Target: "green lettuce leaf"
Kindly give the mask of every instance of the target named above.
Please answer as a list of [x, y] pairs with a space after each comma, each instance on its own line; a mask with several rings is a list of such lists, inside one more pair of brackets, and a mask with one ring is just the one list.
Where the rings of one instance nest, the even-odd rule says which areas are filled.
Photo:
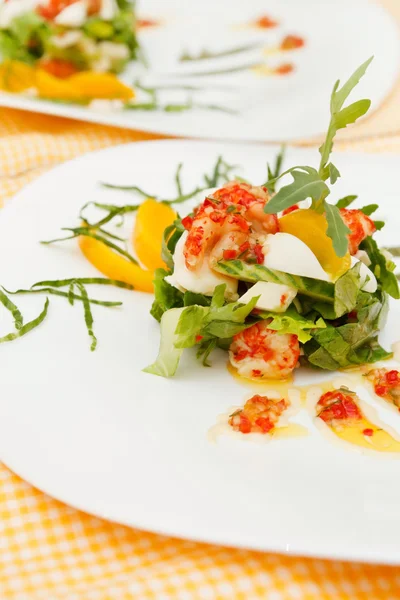
[[388, 311], [388, 294], [370, 294], [360, 291], [354, 311], [357, 316], [357, 322], [348, 322], [338, 326], [328, 325], [326, 329], [312, 332], [312, 340], [305, 344], [304, 349], [308, 363], [322, 369], [335, 370], [353, 365], [362, 364], [366, 362], [374, 362], [390, 355], [378, 344], [377, 337], [386, 322]]
[[387, 260], [380, 250], [375, 240], [369, 236], [361, 243], [360, 248], [361, 249], [366, 251], [371, 262], [370, 268], [375, 275], [383, 291], [387, 293], [395, 299], [400, 299], [400, 293], [399, 284], [395, 275], [392, 271], [393, 266], [391, 262]]
[[154, 288], [155, 298], [150, 313], [158, 321], [160, 321], [163, 314], [169, 309], [181, 307], [184, 305], [184, 295], [177, 289], [168, 283], [165, 279], [165, 277], [170, 274], [164, 269], [158, 268], [154, 274]]
[[262, 319], [273, 319], [268, 325], [269, 328], [278, 332], [281, 334], [292, 334], [297, 335], [300, 342], [305, 343], [311, 339], [312, 339], [311, 331], [317, 329], [322, 329], [326, 328], [326, 323], [322, 318], [314, 317], [305, 317], [299, 314], [294, 307], [289, 307], [285, 313], [281, 314], [264, 311], [256, 315]]
[[175, 342], [176, 337], [175, 332], [180, 318], [183, 311], [188, 309], [180, 308], [167, 310], [162, 316], [160, 331], [160, 346], [158, 355], [156, 361], [144, 369], [144, 372], [163, 377], [171, 377], [176, 373], [183, 350], [176, 347]]

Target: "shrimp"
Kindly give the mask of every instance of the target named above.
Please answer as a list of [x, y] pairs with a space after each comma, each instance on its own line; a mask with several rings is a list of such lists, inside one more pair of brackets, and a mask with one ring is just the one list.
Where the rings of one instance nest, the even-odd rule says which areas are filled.
[[242, 409], [235, 412], [230, 418], [229, 423], [234, 430], [245, 434], [250, 433], [268, 433], [272, 431], [279, 420], [284, 411], [288, 408], [290, 404], [288, 400], [284, 399], [277, 401], [272, 400], [265, 396], [255, 395], [247, 401]]
[[225, 187], [218, 190], [204, 200], [203, 204], [196, 210], [193, 218], [185, 219], [184, 226], [188, 229], [189, 233], [184, 249], [184, 254], [187, 268], [191, 270], [197, 270], [201, 265], [206, 254], [215, 246], [222, 236], [235, 232], [250, 235], [254, 230], [266, 233], [276, 233], [279, 229], [279, 223], [276, 215], [267, 215], [264, 211], [264, 207], [270, 198], [267, 191], [260, 187], [253, 187], [248, 184], [234, 182], [228, 183]]
[[281, 334], [268, 328], [268, 321], [262, 321], [234, 336], [229, 352], [230, 363], [237, 368], [239, 375], [249, 379], [257, 379], [266, 378], [283, 379], [288, 378], [297, 365], [300, 353], [298, 337], [292, 334]]
[[239, 232], [234, 231], [222, 236], [212, 249], [209, 256], [209, 265], [212, 270], [219, 260], [232, 260], [238, 258], [242, 258], [246, 260], [251, 258], [261, 265], [264, 261], [263, 246], [267, 237], [262, 234], [258, 234]]
[[357, 252], [360, 244], [365, 238], [373, 234], [376, 230], [374, 222], [360, 210], [354, 209], [341, 209], [340, 212], [344, 222], [350, 230], [349, 239], [349, 251], [351, 255], [355, 255]]

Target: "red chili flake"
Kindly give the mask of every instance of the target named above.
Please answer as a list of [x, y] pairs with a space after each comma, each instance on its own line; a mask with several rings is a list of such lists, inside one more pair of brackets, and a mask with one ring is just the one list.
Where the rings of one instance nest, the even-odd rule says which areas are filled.
[[255, 424], [262, 429], [263, 433], [268, 433], [272, 428], [273, 430], [274, 426], [268, 418], [262, 417], [260, 417], [256, 419]]
[[203, 338], [203, 336], [199, 335], [198, 334], [195, 338], [195, 340], [197, 343], [201, 341]]
[[261, 370], [254, 370], [256, 369], [252, 370], [252, 376], [255, 377], [261, 377], [262, 373], [261, 374]]
[[242, 253], [246, 252], [250, 248], [250, 244], [247, 240], [247, 242], [244, 242], [239, 248], [239, 252]]
[[280, 303], [282, 307], [286, 302], [287, 300], [287, 294], [282, 294], [281, 298], [280, 299]]
[[254, 247], [254, 251], [257, 261], [258, 264], [263, 264], [264, 262], [264, 255], [262, 247], [260, 244], [256, 244]]
[[262, 29], [267, 29], [276, 27], [279, 23], [266, 15], [264, 15], [255, 21], [255, 26]]
[[399, 377], [399, 372], [396, 370], [392, 370], [387, 373], [386, 374], [386, 381], [391, 384], [399, 382], [398, 381]]
[[280, 49], [285, 51], [297, 49], [304, 47], [305, 43], [305, 41], [302, 37], [294, 35], [287, 35], [283, 40], [280, 46]]
[[290, 63], [285, 63], [280, 66], [276, 68], [275, 68], [273, 72], [278, 75], [284, 75], [292, 73], [294, 70], [294, 65]]
[[137, 19], [136, 24], [138, 28], [145, 28], [157, 26], [159, 25], [159, 22], [155, 20], [151, 19]]
[[249, 419], [241, 413], [240, 418], [239, 431], [242, 433], [247, 434], [251, 432], [251, 423]]
[[348, 318], [351, 319], [357, 319], [357, 311], [352, 311], [348, 314]]
[[231, 260], [236, 258], [237, 256], [237, 251], [236, 251], [232, 249], [227, 249], [223, 251], [223, 256], [224, 260]]
[[372, 429], [368, 428], [367, 428], [362, 431], [363, 435], [369, 437], [373, 436], [374, 432]]
[[185, 229], [190, 230], [192, 226], [193, 222], [193, 218], [189, 216], [186, 216], [186, 217], [182, 219], [182, 225], [183, 225]]
[[283, 211], [282, 216], [284, 216], [293, 212], [297, 210], [299, 210], [300, 207], [296, 204], [288, 208]]
[[224, 221], [225, 220], [225, 216], [222, 213], [218, 211], [212, 211], [209, 216], [211, 220], [215, 223], [220, 223]]
[[385, 396], [386, 392], [387, 394], [388, 389], [386, 386], [380, 385], [376, 385], [375, 388], [375, 393], [379, 396]]

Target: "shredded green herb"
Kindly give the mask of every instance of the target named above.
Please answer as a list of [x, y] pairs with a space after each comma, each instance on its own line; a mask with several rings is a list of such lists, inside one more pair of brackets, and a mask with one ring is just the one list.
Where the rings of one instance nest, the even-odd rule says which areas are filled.
[[10, 311], [13, 317], [14, 321], [15, 329], [20, 330], [23, 326], [23, 317], [17, 306], [0, 290], [0, 301], [6, 309]]
[[9, 334], [0, 338], [0, 343], [8, 342], [13, 341], [25, 335], [41, 324], [43, 322], [47, 315], [49, 304], [48, 298], [46, 298], [45, 304], [43, 309], [39, 316], [22, 326], [16, 331]]
[[80, 282], [74, 282], [80, 291], [82, 296], [82, 301], [84, 309], [84, 318], [88, 333], [92, 341], [91, 346], [91, 351], [95, 351], [97, 344], [97, 339], [94, 333], [93, 329], [93, 325], [94, 321], [87, 292], [85, 286]]

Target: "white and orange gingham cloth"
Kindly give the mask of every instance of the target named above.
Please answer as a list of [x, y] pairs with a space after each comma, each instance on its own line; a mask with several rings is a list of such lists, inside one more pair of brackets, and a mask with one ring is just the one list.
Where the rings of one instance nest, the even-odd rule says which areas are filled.
[[[174, 539], [132, 529], [107, 522], [69, 507], [49, 497], [22, 480], [0, 462], [0, 600], [395, 600], [400, 599], [400, 568], [292, 557], [227, 548]], [[83, 153], [115, 144], [161, 137], [137, 132], [128, 131], [0, 108], [0, 204], [9, 199], [23, 186], [56, 164]], [[387, 152], [400, 153], [400, 80], [386, 104], [368, 119], [342, 136], [335, 149], [344, 151]], [[383, 0], [397, 14], [400, 22], [400, 0]]]

